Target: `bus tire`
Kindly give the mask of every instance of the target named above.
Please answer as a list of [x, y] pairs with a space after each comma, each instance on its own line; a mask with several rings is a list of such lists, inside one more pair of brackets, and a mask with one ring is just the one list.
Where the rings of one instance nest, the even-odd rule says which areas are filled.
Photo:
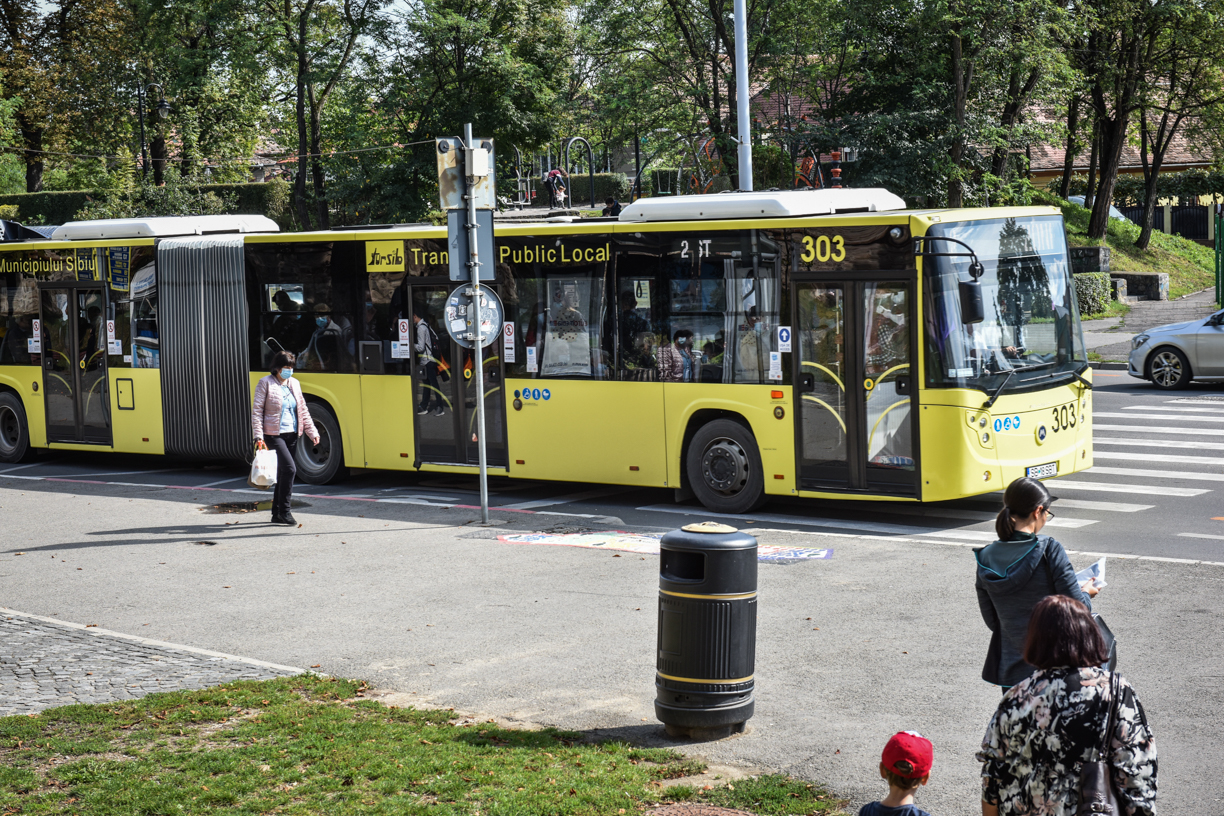
[[686, 470], [689, 485], [696, 496], [706, 508], [714, 512], [735, 514], [749, 512], [761, 506], [765, 500], [763, 470], [758, 446], [751, 431], [738, 422], [728, 419], [716, 419], [704, 425], [694, 435], [688, 447]]
[[0, 392], [0, 463], [19, 463], [29, 458], [31, 454], [28, 423], [22, 402], [17, 396], [9, 392]]
[[343, 447], [339, 423], [330, 408], [318, 402], [308, 402], [308, 410], [321, 439], [317, 446], [304, 436], [300, 436], [295, 453], [298, 480], [309, 484], [322, 485], [341, 481], [348, 477], [348, 469], [343, 464]]
[[1192, 378], [1192, 371], [1188, 360], [1182, 352], [1175, 348], [1166, 346], [1157, 349], [1149, 357], [1147, 365], [1148, 379], [1158, 388], [1165, 390], [1181, 390], [1188, 386]]

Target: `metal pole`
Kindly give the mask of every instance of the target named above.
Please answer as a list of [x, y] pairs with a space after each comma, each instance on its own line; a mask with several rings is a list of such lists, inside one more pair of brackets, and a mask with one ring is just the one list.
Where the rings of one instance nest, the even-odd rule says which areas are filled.
[[[476, 180], [475, 176], [467, 176], [467, 223], [470, 252], [469, 266], [473, 296], [471, 301], [476, 308], [474, 357], [477, 386], [477, 430], [481, 516], [483, 524], [489, 524], [489, 516], [485, 428], [484, 384], [483, 379], [483, 335], [481, 325], [480, 298], [480, 264], [477, 243], [477, 215], [474, 191]], [[465, 152], [473, 150], [476, 146], [473, 140], [472, 125], [468, 122], [464, 127]]]
[[753, 176], [751, 146], [751, 132], [747, 44], [747, 23], [746, 0], [734, 0], [735, 62], [738, 128], [739, 188], [743, 191], [753, 191]]
[[148, 160], [146, 142], [145, 127], [143, 109], [143, 86], [138, 85], [138, 117], [140, 124], [141, 154], [142, 158], [142, 175], [147, 178], [148, 170]]
[[635, 168], [635, 174], [634, 183], [631, 188], [630, 203], [641, 197], [641, 178], [640, 141], [639, 136], [635, 131], [634, 144]]

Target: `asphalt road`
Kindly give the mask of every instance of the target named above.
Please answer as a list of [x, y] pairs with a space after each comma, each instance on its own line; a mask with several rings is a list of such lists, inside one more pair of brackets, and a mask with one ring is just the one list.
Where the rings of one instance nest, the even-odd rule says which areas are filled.
[[[356, 473], [346, 484], [300, 490], [299, 529], [273, 528], [260, 513], [213, 513], [218, 504], [254, 501], [239, 471], [152, 459], [57, 454], [0, 474], [0, 607], [214, 651], [366, 679], [430, 703], [651, 742], [662, 740], [652, 709], [657, 560], [647, 553], [513, 543], [498, 536], [609, 530], [655, 533], [708, 514], [673, 503], [670, 492], [589, 485], [493, 482], [494, 528], [479, 527], [474, 480], [465, 477]], [[764, 546], [824, 548], [830, 557], [762, 565], [756, 714], [748, 735], [689, 748], [717, 761], [783, 771], [827, 782], [857, 804], [881, 795], [874, 767], [885, 739], [898, 728], [918, 729], [936, 743], [936, 771], [919, 802], [938, 814], [978, 812], [975, 749], [999, 693], [978, 678], [988, 638], [976, 610], [969, 548], [988, 539], [993, 506], [990, 497], [904, 511], [886, 504], [832, 507], [782, 500], [736, 523], [755, 531]], [[1224, 727], [1224, 648], [1218, 634], [1224, 584], [1224, 532], [1213, 497], [1224, 478], [1224, 459], [1207, 446], [1224, 439], [1224, 387], [1202, 387], [1170, 396], [1111, 372], [1096, 373], [1096, 470], [1056, 481], [1058, 535], [1079, 568], [1110, 552], [1109, 585], [1096, 605], [1120, 637], [1121, 670], [1136, 686], [1155, 730], [1161, 758], [1161, 811], [1180, 814], [1224, 813], [1214, 770], [1224, 758], [1217, 736]]]

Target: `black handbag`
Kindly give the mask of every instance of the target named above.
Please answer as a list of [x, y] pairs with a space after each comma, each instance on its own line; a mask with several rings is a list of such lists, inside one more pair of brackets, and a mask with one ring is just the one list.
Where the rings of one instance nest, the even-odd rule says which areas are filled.
[[1118, 798], [1113, 786], [1109, 758], [1109, 746], [1116, 722], [1121, 688], [1117, 675], [1111, 673], [1110, 678], [1111, 700], [1106, 719], [1106, 723], [1101, 743], [1095, 751], [1097, 760], [1083, 763], [1081, 772], [1079, 804], [1075, 816], [1122, 816]]
[[1102, 664], [1102, 668], [1112, 673], [1116, 670], [1117, 662], [1117, 643], [1116, 638], [1102, 616], [1096, 613], [1091, 614], [1098, 627], [1106, 646], [1107, 656], [1107, 660]]

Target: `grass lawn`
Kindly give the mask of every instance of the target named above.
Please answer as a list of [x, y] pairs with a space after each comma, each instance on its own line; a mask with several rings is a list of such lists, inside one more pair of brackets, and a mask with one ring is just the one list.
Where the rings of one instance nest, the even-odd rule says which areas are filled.
[[659, 803], [692, 800], [768, 814], [839, 814], [842, 803], [819, 786], [780, 776], [741, 779], [723, 787], [678, 785], [664, 788], [661, 781], [701, 774], [702, 764], [671, 750], [635, 748], [623, 743], [585, 743], [581, 734], [551, 730], [514, 730], [457, 720], [452, 712], [395, 708], [357, 697], [365, 686], [359, 682], [305, 675], [265, 682], [240, 682], [202, 691], [159, 694], [128, 703], [66, 706], [35, 715], [0, 718], [0, 814], [324, 814], [453, 814], [525, 816], [548, 814], [635, 814]]
[[[1161, 272], [1169, 274], [1170, 291], [1169, 298], [1173, 299], [1214, 286], [1214, 251], [1193, 241], [1154, 231], [1147, 250], [1139, 250], [1134, 245], [1141, 232], [1140, 227], [1132, 223], [1110, 219], [1104, 243], [1111, 248], [1111, 269], [1116, 272], [1145, 273]], [[1062, 208], [1071, 246], [1094, 246], [1100, 243], [1086, 238], [1090, 211], [1080, 205], [1062, 200], [1048, 192], [1038, 190], [1033, 202]]]

